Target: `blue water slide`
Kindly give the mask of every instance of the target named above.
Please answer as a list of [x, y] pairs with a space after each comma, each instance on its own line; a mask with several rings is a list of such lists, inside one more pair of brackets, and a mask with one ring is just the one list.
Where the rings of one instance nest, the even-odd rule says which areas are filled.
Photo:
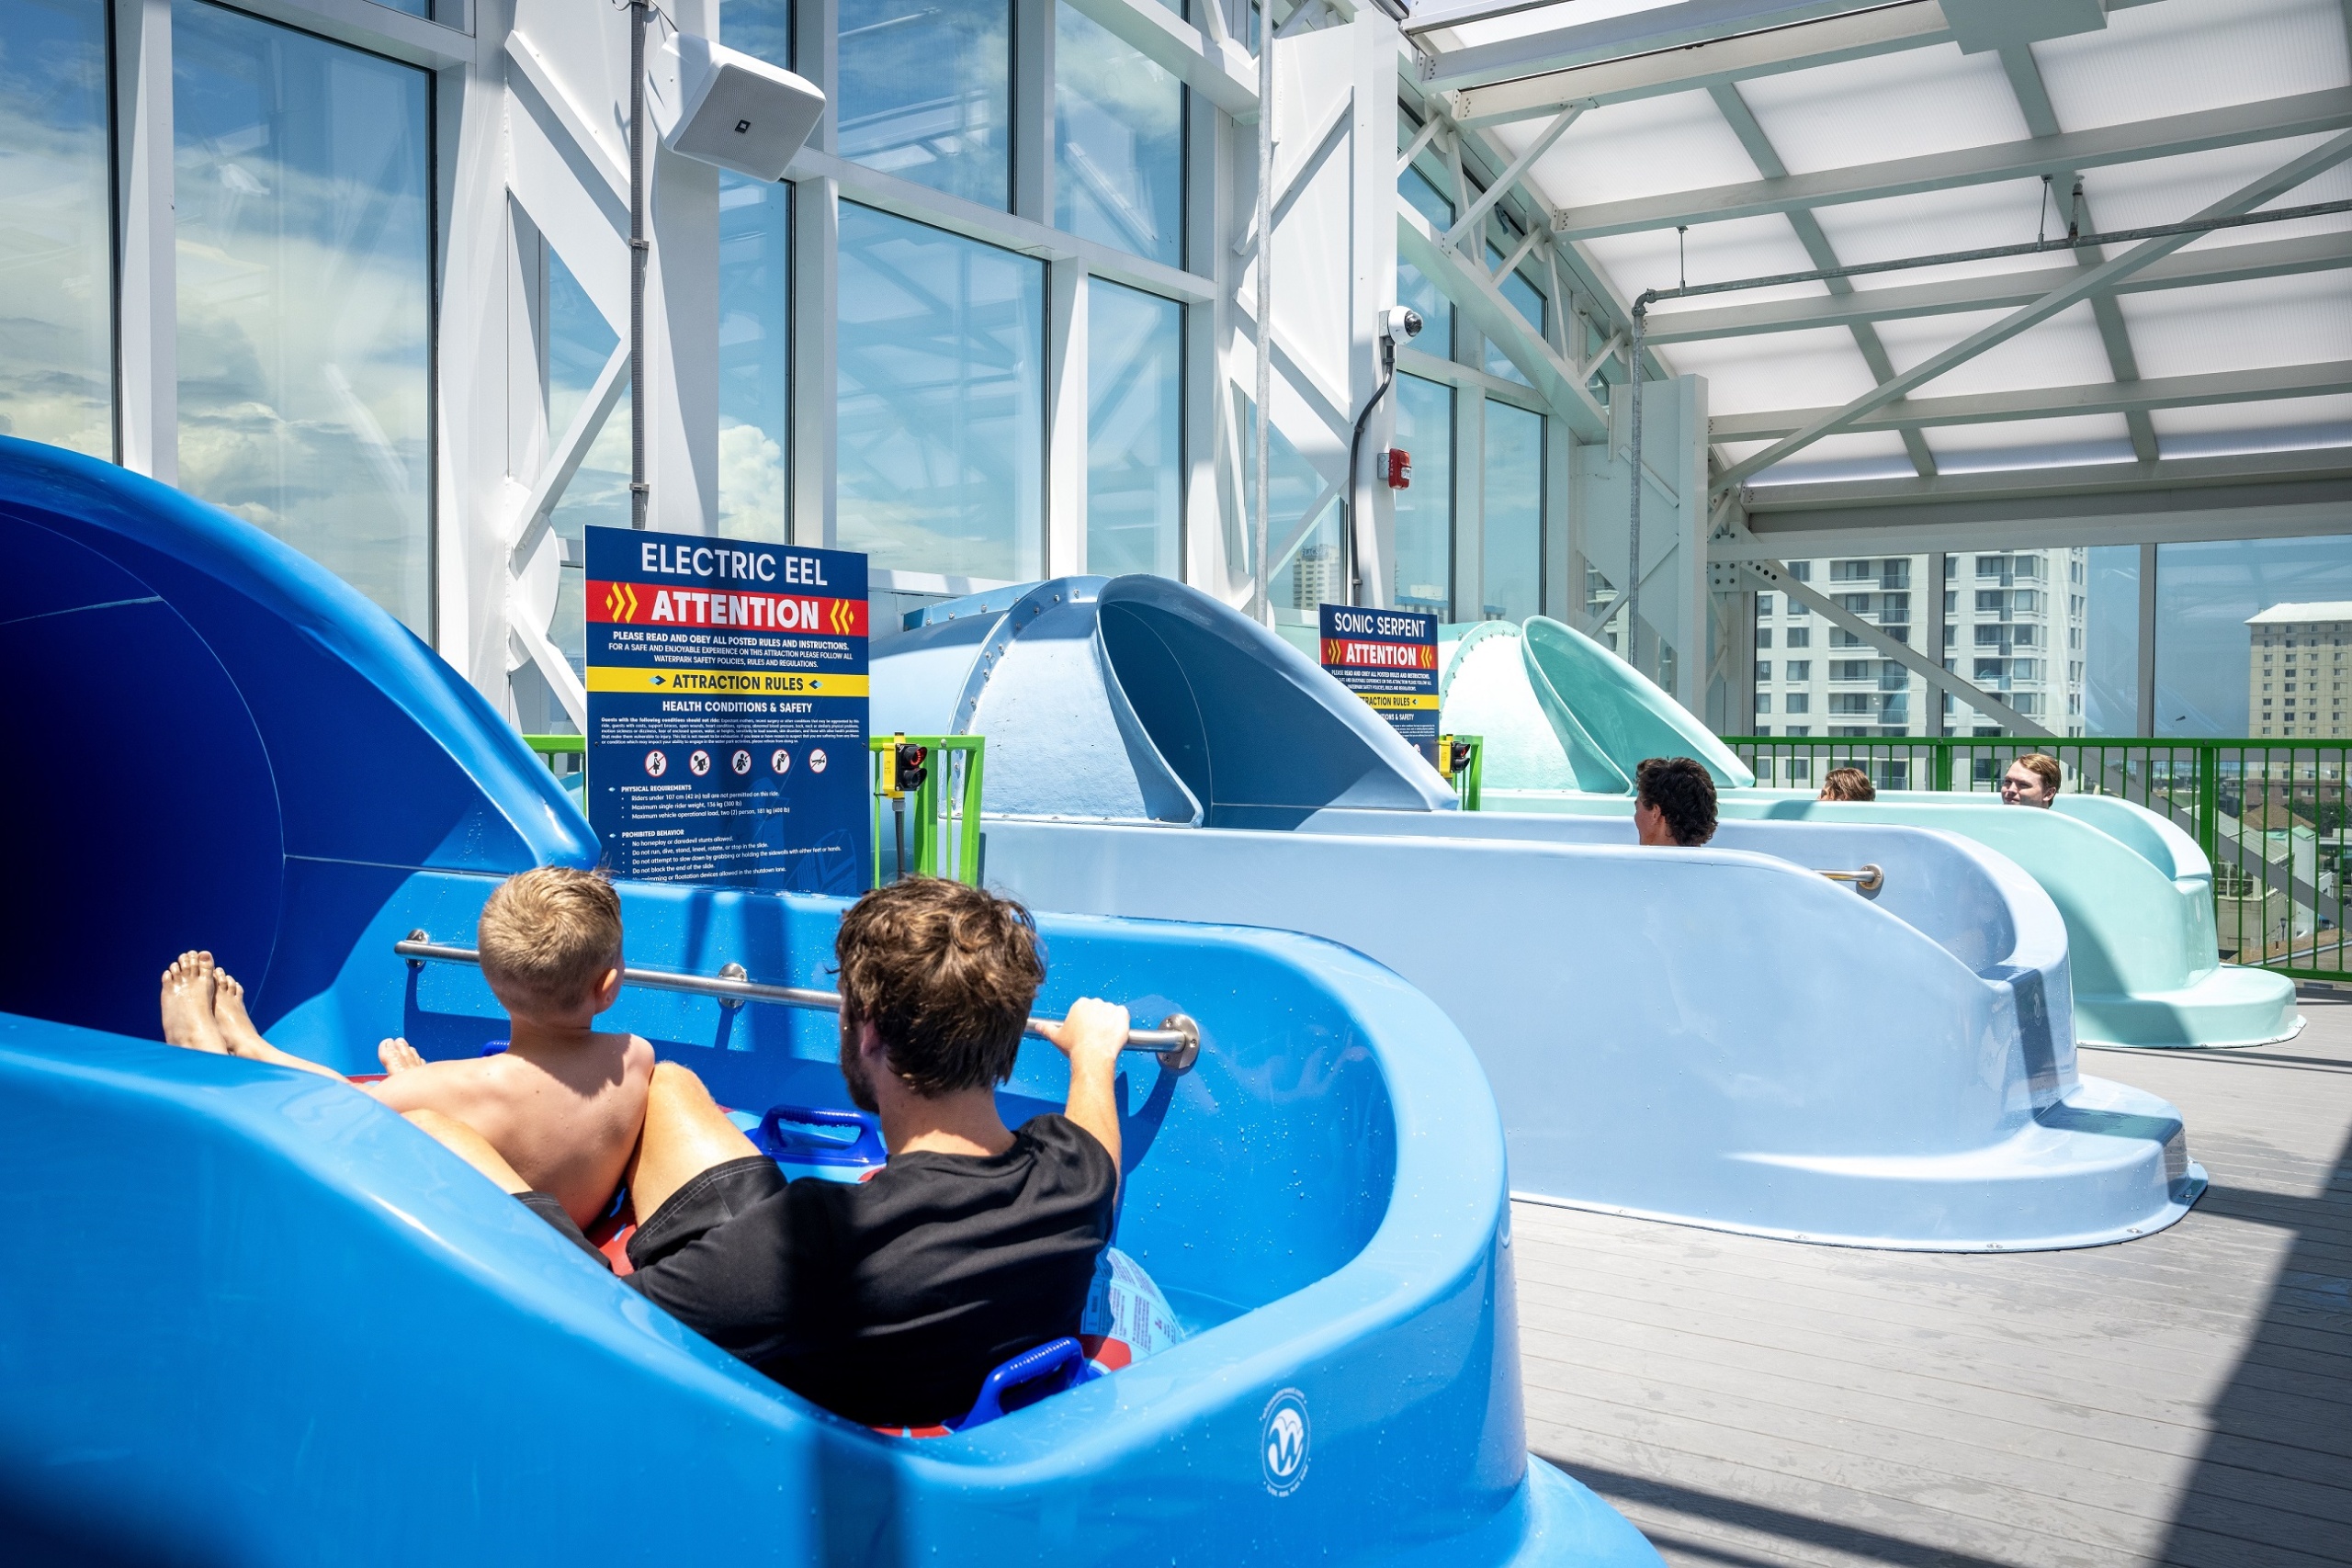
[[[594, 862], [592, 835], [527, 751], [435, 656], [347, 588], [254, 531], [134, 475], [20, 442], [0, 441], [0, 622], [25, 690], [8, 786], [16, 843], [40, 874], [18, 882], [10, 941], [37, 943], [40, 971], [11, 959], [0, 1026], [0, 1116], [25, 1266], [0, 1275], [0, 1535], [12, 1562], [222, 1564], [605, 1562], [915, 1563], [1340, 1562], [1655, 1565], [1648, 1544], [1593, 1495], [1525, 1451], [1501, 1126], [1461, 1032], [1410, 985], [1363, 956], [1296, 933], [1046, 915], [1049, 1010], [1088, 992], [1200, 1021], [1200, 1061], [1182, 1076], [1144, 1055], [1121, 1081], [1127, 1171], [1115, 1240], [1156, 1278], [1190, 1335], [1124, 1370], [951, 1438], [886, 1438], [812, 1407], [678, 1325], [399, 1117], [328, 1079], [155, 1043], [156, 976], [172, 952], [207, 942], [257, 988], [258, 1020], [277, 1043], [355, 1073], [397, 1032], [436, 1058], [474, 1054], [506, 1028], [477, 970], [403, 961], [393, 943], [414, 931], [462, 944], [500, 874], [541, 861]], [[696, 1070], [731, 1107], [845, 1104], [831, 1016], [633, 987], [609, 1018]], [[633, 965], [823, 986], [842, 902], [622, 883]], [[1057, 1102], [1068, 1086], [1059, 1056], [1033, 1045], [1003, 1095], [1014, 1121]]]
[[2290, 1038], [2301, 1026], [2292, 982], [2281, 975], [2221, 963], [2215, 932], [2211, 864], [2192, 839], [2163, 816], [2115, 796], [2064, 793], [2051, 811], [2005, 807], [1991, 794], [1883, 791], [1872, 803], [1817, 802], [1812, 791], [1755, 789], [1753, 774], [1675, 702], [1591, 639], [1559, 623], [1534, 616], [1521, 628], [1501, 621], [1464, 628], [1442, 659], [1444, 725], [1486, 738], [1486, 803], [1498, 811], [1627, 818], [1633, 807], [1624, 777], [1644, 755], [1681, 754], [1701, 759], [1720, 784], [1719, 811], [1725, 819], [1906, 825], [1951, 832], [2014, 860], [2048, 892], [2066, 923], [2079, 1032], [2084, 1043], [2136, 1046], [2245, 1046]]
[[[1737, 822], [1706, 850], [1640, 850], [1623, 822], [1460, 809], [1435, 773], [1368, 707], [1275, 635], [1193, 590], [1153, 577], [1066, 579], [926, 610], [872, 660], [876, 728], [980, 732], [989, 742], [983, 876], [1044, 908], [1295, 929], [1351, 945], [1400, 974], [1441, 1005], [1469, 1038], [1504, 1110], [1514, 1192], [1539, 1200], [1808, 1240], [1947, 1250], [2060, 1247], [2124, 1239], [2176, 1220], [2202, 1185], [2174, 1109], [2160, 1100], [2077, 1073], [2064, 922], [2047, 897], [2001, 855], [1951, 836], [1893, 824]], [[1870, 865], [1883, 878], [1869, 896], [1817, 874]]]

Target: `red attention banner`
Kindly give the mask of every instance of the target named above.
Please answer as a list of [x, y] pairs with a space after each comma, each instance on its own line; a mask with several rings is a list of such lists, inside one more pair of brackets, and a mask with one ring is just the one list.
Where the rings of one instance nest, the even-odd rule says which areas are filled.
[[640, 583], [591, 581], [586, 586], [586, 614], [591, 622], [715, 627], [735, 626], [769, 631], [795, 631], [861, 637], [867, 636], [867, 601], [763, 592], [654, 587]]
[[1437, 650], [1432, 644], [1325, 638], [1320, 663], [1326, 667], [1414, 670], [1434, 670], [1437, 666]]

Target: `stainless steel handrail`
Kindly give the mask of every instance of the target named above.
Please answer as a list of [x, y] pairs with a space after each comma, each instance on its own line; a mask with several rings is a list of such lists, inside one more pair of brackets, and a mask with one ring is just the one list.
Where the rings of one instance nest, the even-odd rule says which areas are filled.
[[[837, 992], [751, 981], [741, 964], [729, 963], [717, 976], [625, 967], [622, 979], [625, 986], [711, 997], [732, 1008], [752, 1000], [838, 1013], [842, 1000]], [[1200, 1034], [1194, 1020], [1181, 1012], [1167, 1016], [1157, 1029], [1130, 1029], [1122, 1050], [1154, 1054], [1171, 1072], [1188, 1071], [1197, 1060]], [[434, 942], [424, 930], [416, 930], [394, 944], [394, 953], [415, 967], [429, 962], [480, 965], [477, 949]], [[1038, 1034], [1064, 1021], [1030, 1018], [1026, 1032]]]
[[1853, 883], [1859, 891], [1866, 895], [1874, 895], [1883, 887], [1884, 874], [1882, 867], [1874, 863], [1867, 863], [1856, 871], [1821, 870], [1816, 874], [1832, 880]]

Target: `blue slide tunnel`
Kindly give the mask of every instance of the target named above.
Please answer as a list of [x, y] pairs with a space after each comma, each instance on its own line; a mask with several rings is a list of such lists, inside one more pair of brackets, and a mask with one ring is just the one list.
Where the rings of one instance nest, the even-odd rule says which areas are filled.
[[1444, 724], [1485, 738], [1487, 797], [1498, 811], [1630, 818], [1632, 770], [1647, 755], [1690, 755], [1709, 766], [1722, 790], [1718, 809], [1725, 819], [1895, 824], [1939, 829], [1984, 845], [2013, 860], [2052, 897], [2067, 928], [2078, 1034], [2083, 1043], [2131, 1046], [2245, 1046], [2290, 1038], [2302, 1025], [2291, 980], [2271, 972], [2220, 963], [2211, 863], [2193, 839], [2160, 814], [2112, 795], [2064, 792], [2049, 811], [2002, 807], [1996, 795], [1885, 790], [1870, 803], [1816, 801], [1814, 790], [1756, 789], [1754, 773], [1667, 694], [1593, 640], [1557, 622], [1532, 616], [1522, 627], [1497, 621], [1465, 627], [1442, 649]]
[[[1047, 909], [1295, 929], [1356, 948], [1425, 991], [1463, 1028], [1504, 1111], [1514, 1192], [1531, 1199], [1815, 1241], [1944, 1250], [2064, 1247], [2125, 1239], [2171, 1224], [2202, 1187], [2175, 1110], [2158, 1098], [2077, 1073], [2064, 925], [2046, 895], [2003, 856], [1951, 835], [1891, 824], [1734, 822], [1705, 850], [1640, 850], [1619, 822], [1462, 810], [1437, 774], [1363, 703], [1283, 640], [1204, 595], [1160, 578], [1069, 578], [933, 607], [872, 659], [876, 729], [986, 737], [985, 879]], [[1880, 865], [1884, 886], [1867, 897], [1816, 873]]]
[[[104, 464], [0, 439], [0, 637], [22, 693], [6, 799], [18, 864], [0, 972], [0, 1145], [9, 1151], [19, 1263], [0, 1277], [0, 1536], [13, 1562], [240, 1564], [608, 1562], [854, 1564], [1314, 1561], [1444, 1564], [1655, 1564], [1648, 1543], [1584, 1488], [1525, 1452], [1502, 1134], [1492, 1099], [1456, 1026], [1409, 985], [1360, 955], [1296, 933], [1046, 915], [1050, 1010], [1089, 992], [1200, 1021], [1200, 1062], [1181, 1076], [1148, 1057], [1122, 1081], [1128, 1170], [1115, 1242], [1154, 1274], [1191, 1334], [1126, 1369], [951, 1438], [887, 1438], [833, 1416], [775, 1385], [650, 1307], [514, 1201], [376, 1101], [322, 1077], [156, 1044], [156, 976], [174, 952], [207, 944], [251, 987], [256, 1020], [278, 1043], [356, 1073], [394, 1032], [437, 1057], [475, 1052], [504, 1025], [477, 971], [403, 962], [393, 944], [413, 931], [463, 943], [498, 876], [537, 863], [593, 863], [598, 846], [550, 777], [491, 709], [425, 647], [330, 575], [234, 519]], [[610, 1017], [695, 1069], [730, 1106], [845, 1103], [830, 1016], [633, 988]], [[821, 987], [842, 902], [624, 883], [631, 964]], [[1004, 1093], [1010, 1121], [1060, 1101], [1060, 1057], [1037, 1046]]]

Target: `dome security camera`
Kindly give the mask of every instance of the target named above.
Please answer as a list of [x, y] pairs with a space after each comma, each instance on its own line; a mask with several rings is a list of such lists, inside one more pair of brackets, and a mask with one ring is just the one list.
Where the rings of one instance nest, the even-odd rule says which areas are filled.
[[1380, 329], [1383, 336], [1393, 344], [1406, 342], [1418, 335], [1423, 325], [1422, 317], [1416, 311], [1402, 305], [1385, 309], [1381, 316]]

